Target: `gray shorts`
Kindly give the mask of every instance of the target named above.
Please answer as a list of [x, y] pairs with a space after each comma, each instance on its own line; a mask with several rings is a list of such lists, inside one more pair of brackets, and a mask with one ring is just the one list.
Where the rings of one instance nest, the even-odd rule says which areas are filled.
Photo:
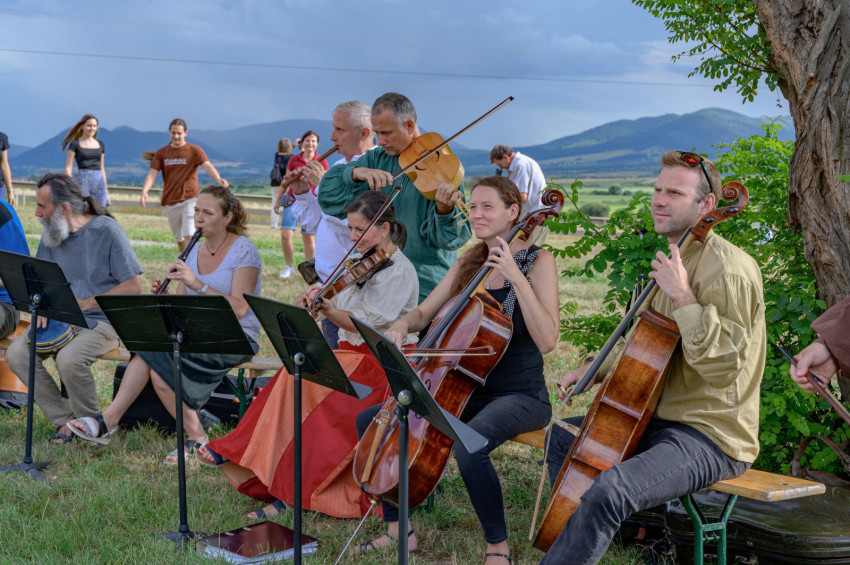
[[192, 236], [195, 232], [194, 221], [194, 208], [198, 198], [191, 198], [177, 204], [165, 206], [166, 212], [170, 227], [176, 241], [180, 242]]

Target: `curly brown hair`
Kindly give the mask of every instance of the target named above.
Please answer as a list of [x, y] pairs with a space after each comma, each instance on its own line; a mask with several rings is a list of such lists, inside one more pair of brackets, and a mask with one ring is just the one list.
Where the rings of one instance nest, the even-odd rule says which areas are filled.
[[209, 194], [213, 196], [217, 199], [223, 215], [232, 214], [232, 219], [225, 228], [229, 232], [241, 236], [245, 234], [247, 230], [247, 214], [242, 204], [229, 189], [218, 185], [209, 185], [201, 190], [199, 194]]

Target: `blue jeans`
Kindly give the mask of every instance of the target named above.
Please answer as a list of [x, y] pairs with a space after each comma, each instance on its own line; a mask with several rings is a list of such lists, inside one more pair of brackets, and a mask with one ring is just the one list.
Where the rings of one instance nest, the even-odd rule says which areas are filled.
[[[591, 487], [581, 498], [581, 503], [540, 563], [544, 565], [566, 564], [577, 565], [597, 563], [604, 554], [622, 522], [634, 512], [662, 504], [703, 488], [715, 482], [740, 475], [749, 468], [750, 464], [733, 459], [724, 453], [702, 433], [684, 424], [656, 419], [652, 419], [638, 446], [636, 455], [600, 474]], [[553, 424], [547, 461], [550, 473], [550, 480], [554, 482], [575, 436]], [[581, 425], [582, 417], [567, 419], [570, 423]]]
[[[472, 396], [460, 419], [488, 440], [487, 447], [482, 452], [471, 454], [460, 445], [454, 445], [454, 455], [474, 509], [483, 528], [485, 542], [493, 544], [505, 541], [507, 536], [502, 493], [499, 479], [489, 455], [494, 449], [516, 435], [545, 427], [551, 419], [551, 404], [523, 394], [509, 394], [498, 396]], [[372, 418], [381, 407], [375, 406], [361, 412], [357, 419], [358, 436], [362, 436]], [[382, 501], [384, 521], [393, 522], [398, 520], [398, 508]]]

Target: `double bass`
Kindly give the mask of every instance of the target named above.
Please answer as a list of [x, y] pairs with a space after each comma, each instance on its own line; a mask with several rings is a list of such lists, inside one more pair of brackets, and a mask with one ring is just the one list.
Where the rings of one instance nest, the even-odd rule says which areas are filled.
[[[492, 267], [482, 267], [460, 293], [442, 308], [435, 318], [428, 333], [419, 345], [420, 349], [446, 351], [442, 355], [413, 358], [413, 362], [417, 375], [440, 406], [456, 417], [460, 416], [474, 390], [485, 383], [489, 373], [500, 361], [510, 340], [513, 326], [511, 319], [503, 313], [501, 305], [484, 288], [484, 281], [491, 271]], [[397, 418], [393, 414], [397, 401], [390, 399], [365, 431], [355, 455], [353, 470], [355, 480], [366, 494], [399, 505], [399, 431]], [[409, 422], [409, 505], [414, 507], [426, 499], [438, 484], [451, 453], [453, 441], [415, 413]], [[542, 195], [543, 208], [527, 215], [520, 224], [514, 227], [506, 239], [510, 243], [522, 234], [526, 236], [549, 217], [558, 215], [563, 207], [564, 196], [556, 190], [550, 190]], [[493, 352], [488, 355], [464, 355], [463, 351], [487, 349]]]
[[[601, 473], [633, 455], [638, 443], [647, 427], [663, 390], [665, 379], [680, 338], [677, 323], [647, 307], [657, 291], [654, 279], [644, 290], [581, 380], [571, 389], [570, 398], [584, 391], [620, 338], [626, 334], [634, 318], [638, 318], [623, 354], [613, 371], [603, 380], [554, 484], [549, 502], [533, 545], [543, 551], [547, 551], [578, 507], [582, 496]], [[703, 242], [714, 225], [740, 213], [747, 205], [749, 198], [745, 186], [737, 181], [731, 181], [722, 186], [722, 199], [735, 204], [714, 209], [686, 232], [677, 245], [684, 250], [693, 240]]]

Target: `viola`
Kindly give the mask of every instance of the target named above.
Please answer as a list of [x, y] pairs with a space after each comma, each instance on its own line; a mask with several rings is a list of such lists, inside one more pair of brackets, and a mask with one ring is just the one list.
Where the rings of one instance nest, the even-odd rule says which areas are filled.
[[[583, 377], [575, 386], [569, 396], [574, 396], [585, 390], [616, 343], [628, 330], [634, 318], [638, 319], [621, 358], [612, 372], [603, 380], [554, 484], [551, 496], [533, 545], [543, 551], [548, 550], [580, 504], [580, 499], [599, 474], [631, 456], [650, 421], [662, 392], [667, 373], [680, 338], [679, 330], [675, 322], [647, 307], [658, 290], [654, 280], [647, 286]], [[722, 187], [723, 200], [736, 204], [714, 209], [685, 234], [677, 245], [685, 249], [693, 240], [703, 242], [714, 225], [740, 213], [746, 207], [749, 198], [745, 186], [732, 180]]]
[[329, 282], [325, 284], [309, 305], [309, 309], [315, 317], [321, 308], [323, 300], [329, 299], [339, 293], [351, 284], [362, 285], [367, 281], [390, 260], [390, 254], [384, 249], [372, 251], [356, 261], [349, 260], [343, 265], [344, 269], [338, 277], [329, 279]]
[[[488, 375], [501, 359], [511, 338], [512, 322], [502, 311], [501, 305], [484, 288], [484, 281], [491, 271], [492, 267], [482, 267], [461, 292], [441, 309], [419, 347], [423, 350], [438, 350], [444, 353], [426, 357], [422, 356], [412, 359], [417, 375], [441, 407], [456, 417], [460, 416], [474, 390], [485, 383]], [[392, 414], [397, 402], [391, 399], [364, 433], [355, 455], [353, 470], [355, 480], [367, 494], [398, 505], [399, 484], [398, 418]], [[454, 442], [418, 415], [412, 414], [409, 420], [409, 504], [413, 507], [424, 501], [437, 485], [448, 461]], [[564, 196], [556, 190], [548, 190], [543, 196], [544, 208], [531, 213], [514, 227], [506, 239], [509, 243], [521, 236], [526, 237], [548, 217], [557, 216], [563, 207]], [[493, 353], [485, 355], [464, 355], [464, 351], [480, 351], [486, 349]]]
[[[464, 177], [464, 169], [457, 156], [453, 153], [448, 144], [438, 132], [428, 132], [413, 139], [411, 143], [399, 156], [399, 164], [403, 169], [407, 169], [407, 175], [422, 195], [429, 200], [434, 200], [439, 186], [443, 184], [450, 184], [454, 189], [458, 189]], [[467, 220], [469, 215], [468, 208], [463, 200], [459, 200], [456, 205]]]

